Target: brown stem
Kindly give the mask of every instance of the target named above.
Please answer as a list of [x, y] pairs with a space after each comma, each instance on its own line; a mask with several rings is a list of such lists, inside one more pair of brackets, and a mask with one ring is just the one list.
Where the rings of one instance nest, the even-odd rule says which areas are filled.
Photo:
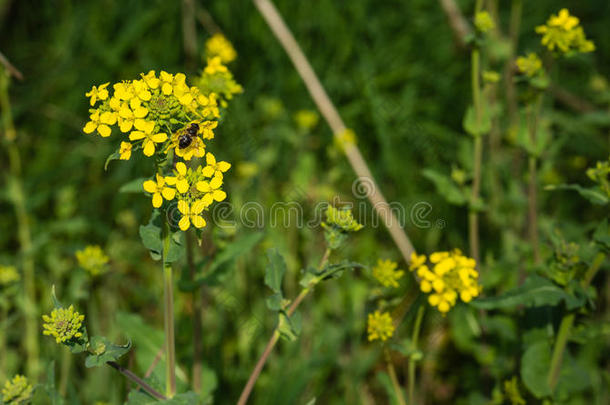
[[110, 361], [105, 364], [107, 364], [118, 371], [126, 377], [141, 387], [145, 391], [155, 398], [161, 400], [166, 400], [167, 398], [158, 392], [143, 380], [129, 370], [121, 366], [117, 363], [113, 361]]
[[[270, 0], [252, 0], [278, 40], [290, 58], [302, 79], [321, 114], [325, 119], [339, 141], [340, 135], [347, 129], [334, 104], [333, 104], [299, 45], [273, 4]], [[409, 263], [411, 255], [414, 251], [413, 246], [380, 190], [359, 149], [355, 144], [347, 144], [344, 149], [349, 162], [359, 179], [367, 185], [367, 196], [379, 216], [388, 230], [406, 262]]]
[[466, 43], [466, 39], [471, 33], [471, 28], [466, 19], [457, 5], [454, 0], [440, 0], [441, 6], [449, 21], [450, 26], [456, 39], [457, 43], [460, 47], [465, 47]]

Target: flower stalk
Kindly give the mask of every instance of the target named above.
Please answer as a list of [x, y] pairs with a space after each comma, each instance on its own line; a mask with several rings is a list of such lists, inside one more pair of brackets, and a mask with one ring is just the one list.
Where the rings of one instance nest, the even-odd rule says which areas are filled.
[[390, 377], [395, 394], [397, 400], [400, 405], [406, 405], [406, 402], [403, 393], [402, 389], [398, 381], [394, 365], [393, 365], [390, 353], [387, 347], [384, 347], [384, 354], [387, 366], [388, 373]]
[[[415, 398], [416, 370], [416, 363], [418, 359], [415, 356], [413, 352], [409, 358], [408, 371], [408, 392], [409, 404], [415, 404], [414, 398]], [[425, 312], [425, 305], [420, 304], [416, 317], [412, 334], [412, 340], [413, 350], [417, 351], [419, 337], [424, 314]]]
[[164, 288], [164, 319], [165, 341], [166, 367], [166, 395], [171, 398], [175, 395], [176, 391], [175, 360], [174, 314], [173, 299], [173, 277], [171, 264], [167, 260], [170, 247], [170, 241], [171, 235], [168, 222], [166, 226], [163, 247], [163, 266]]

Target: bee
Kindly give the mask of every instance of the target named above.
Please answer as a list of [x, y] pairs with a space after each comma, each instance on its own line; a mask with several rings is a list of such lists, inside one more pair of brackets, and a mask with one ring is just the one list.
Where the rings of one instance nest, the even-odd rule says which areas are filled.
[[179, 148], [182, 149], [186, 148], [191, 145], [192, 142], [194, 137], [196, 137], [199, 130], [199, 125], [196, 123], [191, 123], [191, 124], [180, 136], [178, 140]]

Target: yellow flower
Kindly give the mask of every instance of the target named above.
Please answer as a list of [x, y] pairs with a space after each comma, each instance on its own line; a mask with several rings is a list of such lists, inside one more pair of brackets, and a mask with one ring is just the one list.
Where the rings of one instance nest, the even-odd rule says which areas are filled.
[[196, 187], [198, 191], [204, 193], [203, 200], [206, 206], [211, 204], [214, 201], [223, 201], [226, 197], [226, 193], [219, 188], [222, 186], [223, 181], [222, 176], [215, 176], [209, 181], [201, 181], [197, 182]]
[[22, 375], [17, 375], [11, 380], [7, 380], [2, 391], [2, 404], [13, 405], [25, 404], [31, 399], [33, 392], [33, 386], [28, 381], [26, 377]]
[[109, 262], [109, 257], [105, 255], [101, 247], [97, 245], [90, 245], [81, 250], [77, 251], [75, 254], [78, 262], [81, 267], [88, 272], [93, 276], [96, 276], [105, 272], [107, 263]]
[[228, 72], [228, 68], [222, 64], [222, 61], [220, 57], [211, 57], [213, 58], [208, 58], [207, 62], [207, 66], [204, 69], [204, 73], [209, 75], [213, 75], [217, 73], [223, 73]]
[[209, 151], [206, 155], [206, 160], [207, 166], [203, 168], [202, 172], [205, 177], [214, 177], [214, 176], [222, 178], [224, 172], [228, 171], [232, 165], [230, 163], [223, 161], [217, 162], [214, 156]]
[[388, 340], [386, 339], [391, 338], [395, 329], [390, 314], [387, 312], [382, 313], [377, 310], [373, 314], [369, 314], [368, 317], [367, 329], [368, 333], [368, 340], [373, 341], [379, 339], [383, 341]]
[[356, 134], [351, 128], [347, 128], [341, 132], [336, 134], [334, 138], [334, 143], [340, 150], [344, 151], [348, 145], [354, 145], [356, 142]]
[[120, 82], [113, 85], [114, 93], [114, 97], [120, 100], [127, 101], [132, 99], [134, 95], [133, 87], [130, 82]]
[[193, 137], [190, 145], [185, 148], [180, 148], [179, 145], [180, 130], [173, 135], [171, 143], [166, 150], [166, 153], [173, 148], [175, 152], [176, 156], [180, 157], [186, 161], [190, 161], [194, 157], [203, 157], [205, 154], [205, 145], [202, 139], [198, 137]]
[[141, 101], [137, 98], [132, 98], [129, 103], [129, 104], [125, 102], [122, 104], [118, 113], [119, 115], [118, 121], [119, 125], [121, 131], [125, 133], [131, 131], [132, 128], [136, 120], [144, 118], [148, 113], [148, 111], [145, 107], [141, 106]]
[[159, 208], [162, 204], [164, 199], [168, 201], [172, 200], [175, 196], [175, 189], [170, 187], [175, 179], [171, 177], [165, 178], [157, 173], [156, 177], [156, 181], [150, 180], [144, 181], [143, 186], [144, 190], [149, 193], [153, 194], [152, 203], [154, 208]]
[[114, 125], [116, 122], [116, 114], [111, 112], [100, 112], [99, 110], [95, 110], [90, 116], [90, 121], [86, 123], [85, 127], [82, 129], [85, 133], [89, 134], [96, 130], [103, 137], [108, 137], [111, 133], [111, 129], [108, 125]]
[[482, 33], [485, 33], [495, 28], [495, 24], [490, 14], [486, 11], [479, 11], [475, 16], [474, 24], [477, 30]]
[[517, 58], [516, 63], [519, 71], [527, 76], [531, 77], [535, 76], [542, 71], [542, 62], [538, 56], [534, 53], [530, 53], [525, 57], [521, 56]]
[[99, 100], [106, 100], [108, 97], [108, 92], [107, 87], [110, 83], [104, 83], [98, 87], [94, 86], [92, 86], [92, 88], [89, 92], [85, 93], [85, 97], [90, 97], [90, 106], [94, 106], [98, 99]]
[[383, 260], [379, 259], [376, 266], [373, 269], [373, 275], [383, 286], [388, 287], [393, 287], [395, 288], [399, 286], [397, 280], [403, 277], [404, 271], [400, 270], [396, 270], [398, 265], [397, 263], [390, 260]]
[[211, 38], [207, 40], [205, 45], [206, 49], [206, 55], [209, 57], [219, 57], [223, 63], [229, 63], [236, 59], [237, 55], [231, 43], [227, 39], [223, 34], [217, 33], [219, 34], [214, 34]]
[[139, 100], [146, 101], [150, 100], [152, 96], [148, 88], [148, 85], [146, 81], [142, 80], [134, 80], [132, 83], [134, 94], [134, 96], [138, 98]]
[[42, 318], [45, 323], [43, 325], [44, 330], [43, 334], [55, 337], [56, 343], [64, 343], [77, 338], [83, 337], [82, 327], [83, 327], [84, 316], [75, 311], [72, 305], [68, 309], [62, 308], [55, 309], [51, 312], [51, 316], [43, 315]]
[[431, 293], [428, 298], [429, 304], [435, 307], [443, 314], [447, 313], [457, 302], [458, 298], [467, 303], [479, 295], [481, 288], [478, 282], [478, 274], [475, 260], [465, 256], [457, 249], [451, 252], [437, 252], [430, 255], [430, 263], [433, 264], [432, 271], [425, 263], [425, 256], [412, 256], [410, 271], [416, 271], [421, 291], [425, 293]]
[[214, 138], [214, 134], [213, 130], [218, 126], [218, 121], [205, 121], [199, 124], [200, 128], [200, 133], [202, 134], [202, 138], [208, 140], [212, 139]]
[[181, 89], [185, 84], [186, 77], [182, 72], [175, 75], [168, 73], [162, 70], [159, 77], [161, 82], [161, 89], [163, 94], [167, 95], [171, 95], [175, 87]]
[[176, 188], [179, 193], [183, 194], [187, 192], [190, 188], [189, 182], [187, 178], [187, 169], [186, 165], [182, 162], [178, 162], [176, 165], [176, 171], [175, 182]]
[[206, 226], [206, 222], [202, 216], [200, 215], [203, 211], [206, 205], [202, 200], [197, 200], [191, 206], [186, 200], [182, 200], [178, 202], [178, 209], [183, 216], [179, 222], [179, 226], [182, 231], [185, 231], [189, 229], [191, 223], [197, 228], [202, 228]]
[[587, 53], [596, 50], [593, 41], [587, 40], [583, 29], [579, 24], [579, 18], [570, 15], [568, 10], [564, 8], [556, 15], [551, 15], [546, 24], [536, 27], [536, 32], [542, 35], [541, 43], [553, 52], [556, 49], [562, 53], [567, 54], [571, 54], [575, 52]]
[[159, 86], [161, 81], [156, 76], [156, 74], [154, 70], [150, 70], [146, 75], [142, 73], [141, 76], [143, 81], [147, 84], [150, 89], [157, 89]]
[[362, 229], [363, 225], [359, 224], [353, 217], [351, 210], [347, 209], [339, 209], [329, 205], [327, 209], [326, 214], [327, 221], [322, 223], [323, 228], [337, 228], [343, 232], [354, 232], [358, 231]]
[[119, 153], [120, 159], [123, 160], [129, 160], [131, 156], [132, 150], [132, 143], [122, 141], [120, 146]]
[[20, 276], [17, 270], [14, 266], [0, 266], [0, 286], [6, 286], [11, 284], [20, 280]]
[[155, 153], [155, 143], [164, 143], [167, 139], [167, 135], [164, 133], [153, 133], [155, 128], [155, 123], [152, 121], [146, 121], [138, 118], [135, 122], [135, 126], [137, 130], [130, 133], [129, 138], [132, 141], [144, 139], [143, 144], [143, 154], [149, 157]]
[[294, 119], [298, 127], [305, 130], [310, 130], [314, 128], [317, 124], [319, 120], [319, 117], [316, 111], [310, 110], [299, 110], [294, 114]]

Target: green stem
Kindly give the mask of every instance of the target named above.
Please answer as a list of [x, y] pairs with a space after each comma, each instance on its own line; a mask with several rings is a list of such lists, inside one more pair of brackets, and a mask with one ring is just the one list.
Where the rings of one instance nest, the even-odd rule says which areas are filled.
[[[412, 353], [409, 360], [408, 373], [408, 388], [409, 404], [415, 404], [414, 400], [415, 396], [416, 372], [416, 363], [417, 359], [414, 358]], [[417, 350], [419, 337], [423, 318], [426, 308], [424, 304], [420, 304], [416, 317], [412, 334], [412, 338], [413, 350]]]
[[171, 398], [175, 395], [176, 389], [175, 362], [174, 320], [173, 295], [173, 281], [172, 266], [167, 260], [167, 256], [169, 252], [171, 234], [168, 223], [166, 222], [164, 241], [163, 273], [164, 277], [164, 318], [166, 366], [166, 389], [167, 397]]
[[528, 164], [529, 168], [528, 203], [528, 234], [533, 251], [534, 263], [540, 263], [540, 256], [538, 232], [537, 203], [537, 158], [535, 153], [537, 142], [537, 131], [540, 112], [542, 101], [542, 94], [540, 93], [536, 98], [534, 104], [530, 106], [529, 123], [529, 133], [531, 149]]
[[0, 106], [2, 126], [4, 139], [8, 144], [9, 165], [10, 174], [8, 180], [8, 187], [17, 218], [17, 231], [20, 248], [21, 262], [23, 273], [25, 330], [26, 366], [27, 372], [30, 377], [35, 379], [39, 371], [38, 313], [36, 304], [35, 267], [33, 257], [33, 248], [30, 225], [30, 218], [27, 211], [25, 196], [21, 179], [22, 166], [19, 151], [15, 142], [16, 133], [12, 118], [10, 101], [8, 92], [9, 84], [9, 78], [6, 72], [0, 69]]
[[[192, 374], [193, 388], [196, 393], [201, 393], [202, 385], [202, 371], [203, 367], [202, 356], [202, 309], [201, 290], [203, 287], [193, 290], [192, 296], [193, 314], [192, 324], [193, 330], [193, 359]], [[196, 267], [194, 261], [194, 239], [192, 230], [186, 233], [186, 245], [187, 263], [189, 270], [190, 280], [194, 281], [196, 274]]]
[[[564, 354], [570, 334], [575, 318], [575, 313], [571, 313], [564, 316], [561, 322], [552, 355], [550, 369], [548, 377], [548, 383], [552, 391], [556, 387], [559, 377]], [[592, 280], [606, 258], [606, 254], [600, 251], [596, 256], [585, 274], [581, 284], [584, 288], [588, 288]]]
[[[245, 405], [263, 368], [275, 345], [279, 339], [280, 335], [278, 328], [276, 327], [262, 354], [251, 373], [247, 382], [238, 400], [237, 405]], [[320, 280], [316, 280], [311, 283], [309, 287], [304, 288], [286, 311], [287, 316], [290, 317], [308, 294]], [[319, 263], [318, 268], [321, 269], [327, 264], [332, 249], [327, 248], [324, 255]]]
[[[482, 140], [480, 131], [483, 113], [481, 101], [480, 70], [480, 51], [477, 44], [474, 44], [471, 54], [471, 88], [477, 131], [474, 141], [473, 159], [474, 165], [473, 181], [472, 185], [469, 212], [469, 241], [471, 257], [475, 259], [477, 266], [480, 266], [479, 227], [478, 214], [476, 206], [479, 200], [481, 177], [482, 155]], [[475, 15], [482, 9], [482, 0], [477, 0], [475, 4]]]
[[390, 377], [395, 394], [397, 400], [400, 405], [406, 405], [406, 402], [403, 393], [402, 389], [399, 384], [394, 366], [388, 349], [384, 346], [384, 354], [387, 366], [388, 373]]

